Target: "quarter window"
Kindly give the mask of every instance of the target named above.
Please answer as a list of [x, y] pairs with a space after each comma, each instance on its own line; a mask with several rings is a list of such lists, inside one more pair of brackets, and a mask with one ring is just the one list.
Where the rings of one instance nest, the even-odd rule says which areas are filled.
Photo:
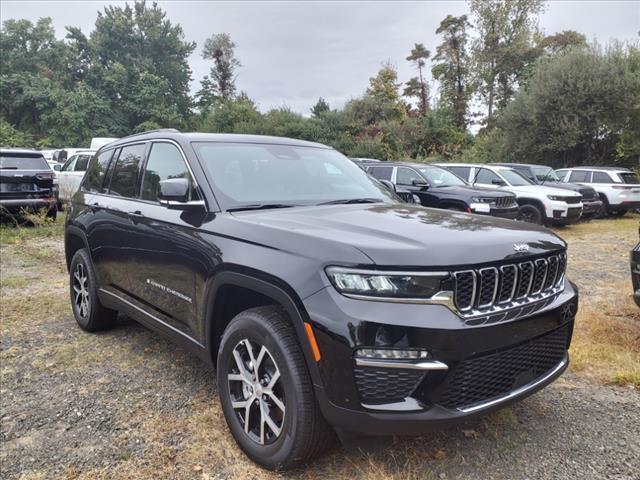
[[411, 169], [404, 167], [399, 167], [397, 173], [396, 183], [400, 185], [406, 185], [410, 186], [413, 185], [413, 181], [416, 180], [423, 182], [425, 181], [417, 172]]
[[445, 166], [445, 167], [464, 180], [467, 181], [469, 180], [469, 176], [471, 169], [470, 167], [466, 167], [456, 166], [449, 167]]
[[169, 179], [180, 178], [186, 178], [191, 182], [191, 176], [179, 149], [176, 146], [169, 143], [154, 143], [151, 150], [146, 166], [143, 179], [142, 199], [153, 201], [157, 201], [160, 188], [160, 181]]
[[138, 192], [138, 183], [140, 170], [140, 166], [145, 150], [145, 143], [123, 147], [117, 160], [111, 179], [109, 192], [113, 195], [131, 198], [137, 197]]
[[83, 189], [95, 193], [101, 193], [104, 180], [107, 169], [113, 153], [113, 150], [109, 150], [101, 153], [89, 164], [89, 168], [83, 183]]

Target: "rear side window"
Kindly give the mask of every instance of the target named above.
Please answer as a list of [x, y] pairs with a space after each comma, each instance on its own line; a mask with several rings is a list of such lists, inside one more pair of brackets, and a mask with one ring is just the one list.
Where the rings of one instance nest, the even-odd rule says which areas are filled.
[[10, 169], [14, 170], [18, 169], [31, 170], [50, 170], [50, 169], [43, 156], [39, 155], [20, 155], [4, 153], [0, 155], [0, 169]]
[[466, 181], [468, 181], [471, 168], [469, 167], [453, 166], [451, 167], [445, 167], [461, 178]]
[[71, 157], [70, 157], [63, 166], [62, 166], [60, 171], [64, 172], [73, 171], [74, 171], [76, 161], [78, 157], [75, 155]]
[[591, 175], [591, 171], [572, 171], [570, 174], [569, 178], [569, 182], [590, 182]]
[[140, 168], [146, 145], [144, 144], [137, 144], [123, 147], [116, 161], [110, 184], [109, 193], [118, 196], [133, 198], [137, 196], [138, 191]]
[[375, 166], [373, 167], [369, 167], [368, 170], [369, 173], [376, 178], [382, 180], [391, 180], [393, 167], [383, 167]]
[[630, 184], [640, 184], [640, 180], [639, 180], [637, 175], [633, 173], [629, 172], [625, 173], [618, 173], [618, 176], [622, 179], [623, 183]]
[[595, 171], [593, 174], [592, 183], [612, 183], [612, 180], [607, 173]]
[[187, 178], [192, 184], [192, 179], [189, 171], [180, 151], [176, 146], [169, 143], [154, 143], [151, 149], [145, 170], [143, 179], [142, 198], [143, 200], [157, 201], [160, 188], [160, 181], [169, 179], [182, 178]]
[[104, 180], [109, 163], [113, 154], [113, 150], [109, 150], [101, 153], [90, 163], [88, 171], [84, 179], [83, 186], [84, 190], [95, 193], [101, 193]]

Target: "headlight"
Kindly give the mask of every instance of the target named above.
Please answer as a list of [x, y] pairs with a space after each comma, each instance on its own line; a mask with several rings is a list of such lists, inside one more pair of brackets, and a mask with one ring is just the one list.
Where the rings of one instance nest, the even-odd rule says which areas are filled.
[[561, 196], [553, 195], [549, 195], [546, 197], [550, 200], [555, 201], [562, 201], [565, 199]]
[[481, 198], [477, 197], [473, 197], [471, 198], [472, 202], [477, 203], [481, 202]]
[[389, 272], [357, 270], [340, 267], [327, 267], [326, 272], [332, 284], [339, 292], [348, 296], [359, 296], [377, 298], [393, 298], [409, 300], [420, 300], [431, 299], [439, 293], [451, 289], [449, 272]]

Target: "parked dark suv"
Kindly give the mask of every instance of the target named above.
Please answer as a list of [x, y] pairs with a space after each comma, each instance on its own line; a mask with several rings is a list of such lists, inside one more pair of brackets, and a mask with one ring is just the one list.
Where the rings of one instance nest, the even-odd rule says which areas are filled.
[[48, 217], [55, 219], [57, 214], [57, 193], [54, 183], [54, 174], [41, 153], [35, 150], [21, 149], [12, 149], [2, 148], [0, 152], [0, 215], [15, 215], [24, 210], [45, 210]]
[[319, 144], [275, 137], [191, 133], [163, 130], [123, 138], [99, 149], [70, 205], [65, 232], [65, 247], [73, 312], [80, 327], [90, 332], [112, 326], [120, 311], [185, 346], [215, 366], [222, 410], [235, 440], [248, 456], [266, 468], [285, 469], [307, 462], [330, 444], [335, 431], [343, 441], [355, 442], [364, 435], [416, 434], [501, 408], [549, 384], [565, 370], [578, 299], [576, 287], [565, 278], [566, 243], [543, 227], [401, 203], [389, 191], [337, 151]]
[[581, 185], [573, 183], [563, 183], [551, 167], [533, 164], [505, 163], [494, 163], [495, 165], [508, 166], [521, 174], [536, 184], [550, 186], [556, 188], [567, 189], [581, 194], [583, 207], [581, 218], [589, 218], [604, 213], [604, 205], [595, 189], [586, 185]]
[[423, 206], [490, 215], [505, 218], [514, 219], [518, 217], [519, 208], [517, 203], [515, 194], [498, 190], [472, 186], [445, 168], [433, 165], [396, 162], [363, 163], [367, 172], [380, 180], [390, 181], [398, 187], [407, 190], [417, 196]]

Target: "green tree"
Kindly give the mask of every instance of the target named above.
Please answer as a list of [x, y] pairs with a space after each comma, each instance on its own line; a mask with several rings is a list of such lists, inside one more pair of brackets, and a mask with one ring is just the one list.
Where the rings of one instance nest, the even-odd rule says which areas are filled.
[[413, 63], [418, 70], [419, 76], [411, 79], [406, 83], [406, 87], [403, 94], [409, 97], [418, 97], [418, 105], [421, 115], [425, 115], [429, 108], [429, 86], [424, 80], [422, 71], [426, 64], [426, 60], [430, 57], [430, 51], [426, 49], [422, 43], [416, 43], [410, 53], [406, 60]]
[[472, 49], [474, 73], [478, 83], [478, 90], [487, 114], [486, 124], [492, 128], [496, 110], [504, 108], [514, 96], [521, 76], [526, 70], [526, 66], [537, 58], [538, 54], [533, 44], [533, 37], [536, 30], [536, 17], [543, 10], [544, 4], [543, 0], [469, 0], [477, 36]]
[[232, 99], [235, 94], [235, 85], [236, 71], [241, 65], [235, 54], [235, 44], [231, 39], [230, 35], [226, 33], [215, 34], [206, 40], [203, 48], [202, 57], [206, 60], [213, 60], [214, 64], [210, 70], [210, 74], [204, 77], [201, 83], [202, 88], [196, 95], [198, 106], [205, 111], [218, 101], [226, 101]]
[[325, 112], [330, 111], [330, 107], [328, 103], [324, 98], [320, 97], [316, 103], [310, 110], [312, 114], [313, 117], [319, 117]]
[[546, 53], [550, 55], [555, 55], [560, 53], [564, 53], [569, 50], [577, 47], [582, 48], [587, 46], [586, 37], [582, 34], [572, 30], [565, 30], [561, 32], [543, 37], [538, 43], [538, 47]]
[[638, 143], [630, 143], [622, 158], [616, 158], [616, 149], [628, 138], [637, 138], [640, 103], [640, 72], [637, 59], [637, 47], [625, 47], [614, 45], [605, 50], [597, 46], [583, 49], [573, 49], [564, 54], [541, 59], [527, 85], [504, 111], [498, 123], [504, 132], [504, 141], [507, 152], [514, 160], [549, 163], [556, 167], [586, 164], [607, 164], [639, 158]]
[[435, 64], [432, 69], [432, 76], [440, 82], [441, 104], [454, 111], [455, 123], [460, 130], [465, 130], [467, 123], [467, 113], [468, 103], [471, 91], [470, 82], [469, 54], [467, 50], [468, 38], [467, 28], [470, 26], [466, 14], [459, 17], [448, 15], [440, 24], [435, 33], [443, 36], [442, 42], [437, 48], [434, 58]]

